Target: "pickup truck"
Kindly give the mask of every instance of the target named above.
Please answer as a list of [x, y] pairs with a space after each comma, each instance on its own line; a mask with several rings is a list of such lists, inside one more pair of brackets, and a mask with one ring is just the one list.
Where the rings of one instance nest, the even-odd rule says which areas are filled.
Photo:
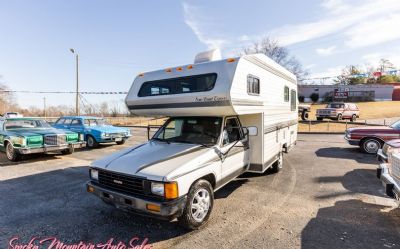
[[361, 114], [357, 105], [353, 103], [351, 103], [333, 102], [335, 103], [329, 103], [326, 107], [326, 108], [317, 109], [316, 114], [316, 118], [318, 121], [322, 121], [324, 119], [338, 120], [339, 121], [345, 119], [350, 119], [354, 123], [359, 116]]

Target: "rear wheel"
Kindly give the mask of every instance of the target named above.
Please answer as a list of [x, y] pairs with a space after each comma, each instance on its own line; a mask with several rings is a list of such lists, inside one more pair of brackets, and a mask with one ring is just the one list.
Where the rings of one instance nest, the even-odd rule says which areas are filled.
[[319, 121], [322, 121], [324, 119], [321, 117], [317, 117], [318, 122]]
[[19, 161], [21, 157], [21, 156], [14, 148], [13, 146], [9, 141], [6, 145], [6, 155], [8, 160], [11, 161]]
[[342, 114], [338, 114], [337, 119], [339, 121], [340, 121], [344, 118], [342, 118]]
[[375, 138], [367, 138], [361, 142], [361, 149], [365, 152], [369, 154], [376, 154], [381, 147], [382, 147], [382, 143], [379, 140]]
[[87, 138], [87, 147], [92, 148], [94, 148], [98, 146], [98, 144], [94, 137], [90, 135], [88, 135]]
[[195, 182], [191, 187], [187, 196], [187, 201], [182, 215], [178, 219], [180, 225], [189, 230], [194, 230], [199, 228], [205, 224], [208, 220], [212, 210], [213, 206], [214, 197], [213, 193], [213, 189], [211, 185], [208, 181], [202, 179]]
[[355, 122], [357, 118], [357, 117], [354, 113], [351, 118], [351, 122]]

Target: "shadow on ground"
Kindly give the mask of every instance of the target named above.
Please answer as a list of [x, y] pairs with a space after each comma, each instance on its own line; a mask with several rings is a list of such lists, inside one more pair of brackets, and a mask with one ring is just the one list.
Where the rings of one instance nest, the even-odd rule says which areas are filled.
[[328, 147], [326, 148], [321, 148], [317, 150], [316, 150], [315, 154], [319, 157], [330, 158], [343, 159], [347, 159], [354, 160], [359, 163], [372, 164], [377, 164], [377, 160], [375, 155], [372, 155], [364, 153], [358, 148], [356, 147], [352, 148], [340, 147]]

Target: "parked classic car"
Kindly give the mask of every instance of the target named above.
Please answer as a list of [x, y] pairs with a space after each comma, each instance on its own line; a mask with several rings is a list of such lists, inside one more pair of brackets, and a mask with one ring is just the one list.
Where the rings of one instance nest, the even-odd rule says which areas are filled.
[[383, 146], [383, 148], [378, 151], [378, 157], [382, 162], [377, 169], [377, 177], [381, 180], [384, 187], [385, 187], [386, 193], [389, 197], [394, 198], [400, 201], [400, 139], [396, 139], [388, 142]]
[[335, 120], [350, 119], [353, 123], [358, 118], [360, 113], [359, 109], [357, 105], [353, 103], [346, 103], [336, 102], [334, 103], [329, 103], [326, 107], [326, 108], [321, 109], [317, 109], [316, 114], [316, 119], [320, 121], [324, 119], [325, 118], [333, 120]]
[[50, 126], [46, 121], [39, 118], [0, 118], [0, 150], [6, 153], [8, 160], [13, 161], [18, 161], [23, 154], [44, 153], [58, 151], [64, 154], [69, 154], [73, 153], [75, 148], [79, 148], [84, 146], [83, 136], [79, 136], [78, 133], [56, 129]]
[[127, 139], [132, 136], [130, 130], [126, 128], [116, 127], [109, 124], [102, 118], [97, 117], [81, 116], [65, 116], [58, 119], [53, 126], [60, 129], [64, 129], [73, 131], [84, 135], [84, 138], [87, 143], [87, 147], [91, 148], [96, 147], [101, 143], [106, 143], [115, 142], [119, 145], [124, 144]]
[[376, 154], [380, 148], [382, 148], [385, 142], [388, 141], [400, 138], [400, 120], [389, 126], [371, 126], [350, 128], [346, 130], [345, 138], [350, 145], [360, 146], [363, 151], [370, 154]]

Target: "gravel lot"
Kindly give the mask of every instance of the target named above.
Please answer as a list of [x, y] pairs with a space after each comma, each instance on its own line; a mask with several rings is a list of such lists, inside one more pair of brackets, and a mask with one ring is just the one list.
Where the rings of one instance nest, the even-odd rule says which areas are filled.
[[110, 238], [127, 243], [132, 237], [147, 238], [154, 248], [334, 248], [400, 248], [400, 211], [393, 200], [385, 198], [383, 188], [375, 176], [376, 160], [373, 156], [362, 154], [357, 148], [347, 145], [341, 136], [333, 135], [299, 135], [298, 145], [285, 158], [283, 171], [278, 174], [245, 174], [216, 193], [215, 206], [208, 225], [200, 230], [187, 233], [174, 222], [165, 222], [137, 216], [123, 212], [105, 204], [97, 198], [86, 192], [84, 183], [88, 180], [87, 166], [91, 161], [125, 147], [145, 140], [147, 136], [143, 130], [134, 130], [134, 137], [124, 146], [105, 146], [92, 150], [85, 149], [68, 156], [49, 155], [43, 156], [31, 156], [19, 163], [8, 163], [2, 154], [0, 160], [0, 248], [6, 248], [11, 237], [18, 236], [21, 242], [27, 242], [33, 236], [43, 238], [53, 235], [65, 243], [77, 243], [81, 240], [94, 243], [105, 242]]

